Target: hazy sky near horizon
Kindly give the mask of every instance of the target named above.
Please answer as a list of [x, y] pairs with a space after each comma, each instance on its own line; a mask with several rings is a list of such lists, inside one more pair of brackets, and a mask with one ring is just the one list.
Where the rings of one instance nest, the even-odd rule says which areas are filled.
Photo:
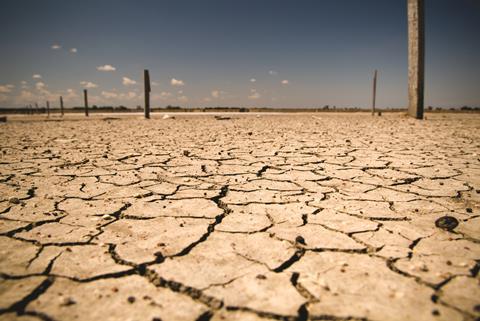
[[[407, 23], [406, 0], [94, 0], [71, 1], [61, 0], [3, 0], [0, 15], [0, 106], [22, 106], [38, 102], [41, 106], [49, 99], [53, 106], [58, 106], [58, 97], [62, 94], [67, 106], [82, 106], [82, 88], [89, 88], [90, 104], [138, 106], [143, 104], [143, 69], [149, 69], [152, 82], [152, 105], [212, 106], [320, 107], [326, 105], [368, 107], [371, 103], [372, 71], [379, 69], [378, 107], [404, 107], [407, 103]], [[426, 0], [426, 105], [449, 107], [467, 105], [480, 107], [480, 0]]]

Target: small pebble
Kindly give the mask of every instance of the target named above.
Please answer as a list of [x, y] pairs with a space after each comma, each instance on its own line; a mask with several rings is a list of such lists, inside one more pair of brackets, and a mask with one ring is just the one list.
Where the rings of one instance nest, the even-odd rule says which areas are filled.
[[420, 266], [420, 271], [424, 272], [428, 272], [429, 271], [428, 267], [424, 264]]
[[13, 204], [19, 204], [20, 202], [20, 200], [18, 198], [14, 197], [10, 197], [9, 200], [10, 203]]
[[306, 245], [306, 243], [303, 237], [301, 236], [297, 236], [295, 240], [295, 242], [301, 244]]
[[459, 224], [458, 220], [454, 217], [450, 216], [445, 216], [438, 218], [435, 222], [435, 226], [442, 229], [449, 231], [453, 231]]
[[63, 306], [68, 306], [76, 304], [76, 301], [70, 297], [64, 297], [63, 299], [62, 297], [61, 304]]
[[134, 303], [136, 299], [135, 298], [134, 296], [129, 296], [127, 299], [128, 302], [132, 304]]

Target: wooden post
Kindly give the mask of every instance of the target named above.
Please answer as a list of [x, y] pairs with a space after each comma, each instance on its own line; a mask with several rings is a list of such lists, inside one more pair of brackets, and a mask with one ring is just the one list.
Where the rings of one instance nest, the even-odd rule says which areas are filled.
[[50, 115], [50, 105], [48, 100], [46, 103], [47, 115], [48, 118]]
[[64, 97], [60, 96], [60, 103], [61, 115], [63, 118], [64, 114], [64, 109], [63, 98]]
[[372, 107], [372, 115], [376, 114], [375, 113], [376, 103], [376, 98], [377, 80], [377, 70], [375, 70], [373, 80], [373, 90]]
[[409, 90], [409, 104], [408, 113], [409, 115], [418, 119], [423, 119], [424, 109], [424, 73], [425, 47], [424, 14], [424, 0], [408, 0], [408, 51], [409, 55], [408, 62], [409, 65], [408, 70], [409, 82], [408, 86]]
[[145, 69], [144, 72], [144, 86], [145, 106], [145, 111], [144, 109], [146, 119], [150, 119], [150, 94], [151, 90], [150, 83], [149, 71]]
[[89, 116], [88, 105], [88, 96], [87, 89], [84, 89], [84, 98], [85, 112], [85, 116], [87, 117]]
[[36, 113], [39, 114], [39, 108], [38, 103], [35, 103]]

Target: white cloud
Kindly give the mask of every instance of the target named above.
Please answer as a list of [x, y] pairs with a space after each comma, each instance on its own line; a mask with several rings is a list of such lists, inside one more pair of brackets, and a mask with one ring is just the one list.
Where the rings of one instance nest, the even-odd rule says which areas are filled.
[[72, 53], [77, 53], [78, 51], [78, 49], [76, 48], [71, 48], [70, 51]]
[[[52, 101], [56, 99], [58, 99], [58, 95], [49, 91], [47, 88], [48, 87], [44, 82], [38, 81], [40, 82], [35, 83], [35, 90], [36, 88], [35, 96], [35, 100], [39, 101], [43, 101], [47, 100]], [[24, 94], [28, 95], [29, 91], [25, 90], [23, 90]]]
[[183, 86], [185, 85], [183, 81], [182, 80], [178, 80], [174, 78], [172, 78], [171, 81], [171, 85], [174, 86]]
[[63, 97], [65, 101], [72, 101], [78, 97], [78, 96], [75, 91], [74, 89], [68, 88], [66, 92], [67, 94]]
[[43, 77], [39, 74], [35, 74], [31, 77], [34, 79], [40, 79]]
[[35, 85], [36, 89], [38, 90], [42, 90], [46, 87], [45, 83], [41, 82], [37, 82]]
[[75, 91], [71, 89], [60, 91], [50, 91], [47, 84], [40, 80], [34, 82], [30, 85], [30, 89], [24, 88], [29, 84], [25, 81], [20, 81], [21, 86], [17, 86], [22, 89], [20, 89], [19, 93], [14, 96], [10, 97], [10, 103], [16, 105], [20, 105], [33, 104], [34, 102], [38, 102], [42, 104], [46, 101], [55, 102], [59, 100], [59, 96], [63, 95], [64, 101], [70, 100], [70, 102], [74, 102], [76, 100], [76, 96]]
[[110, 71], [114, 71], [117, 69], [111, 65], [107, 64], [106, 65], [100, 66], [97, 67], [97, 70], [100, 71], [104, 71], [108, 72]]
[[171, 97], [173, 95], [169, 92], [165, 92], [165, 91], [158, 94], [153, 94], [152, 96], [152, 100], [165, 100]]
[[95, 88], [99, 86], [91, 82], [87, 81], [81, 81], [80, 83], [83, 87], [88, 89], [89, 88]]
[[118, 99], [119, 101], [132, 100], [138, 98], [136, 97], [140, 97], [136, 93], [132, 91], [125, 93], [118, 93], [115, 89], [112, 91], [102, 91], [101, 94], [105, 99]]
[[226, 93], [226, 92], [219, 90], [212, 90], [211, 92], [211, 96], [216, 99], [219, 99], [217, 98], [223, 99], [223, 95], [227, 94]]
[[159, 86], [159, 83], [155, 82], [156, 81], [151, 81], [151, 85], [154, 86]]
[[177, 98], [179, 102], [188, 102], [188, 97], [185, 96], [181, 96]]
[[104, 97], [108, 99], [114, 98], [118, 97], [118, 94], [114, 92], [103, 91], [102, 90], [101, 95]]
[[269, 72], [268, 73], [273, 76], [278, 75], [278, 72], [273, 70], [269, 70]]
[[133, 99], [137, 97], [137, 94], [134, 92], [129, 92], [126, 94], [126, 98], [129, 99]]
[[123, 85], [127, 86], [131, 85], [135, 85], [137, 83], [136, 81], [131, 79], [127, 77], [123, 77], [122, 80]]
[[283, 80], [282, 79], [281, 84], [286, 85], [290, 84], [289, 83], [289, 81], [287, 80]]
[[255, 89], [251, 89], [251, 95], [248, 96], [248, 99], [253, 100], [259, 99], [261, 96]]
[[23, 105], [26, 104], [31, 103], [37, 99], [38, 97], [31, 92], [27, 90], [22, 90], [20, 94], [20, 95], [15, 98], [15, 103], [19, 105]]
[[255, 78], [251, 78], [250, 81], [250, 82], [255, 83], [257, 80]]
[[14, 87], [13, 85], [9, 84], [5, 85], [0, 85], [0, 93], [4, 94], [6, 93], [10, 93]]
[[54, 50], [58, 50], [62, 48], [60, 45], [56, 44], [55, 44], [51, 46], [51, 49]]

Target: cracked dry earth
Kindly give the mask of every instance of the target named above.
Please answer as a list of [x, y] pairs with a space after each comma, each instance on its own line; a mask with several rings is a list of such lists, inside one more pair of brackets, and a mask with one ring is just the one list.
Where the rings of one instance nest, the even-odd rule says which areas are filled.
[[[416, 121], [395, 113], [373, 118], [366, 114], [274, 115], [232, 115], [230, 119], [217, 120], [212, 116], [178, 116], [174, 119], [154, 119], [147, 121], [139, 118], [50, 121], [15, 121], [0, 125], [1, 151], [0, 180], [0, 320], [218, 320], [477, 320], [480, 316], [480, 115], [429, 114], [427, 121]], [[435, 222], [444, 215], [456, 218], [459, 226], [437, 227]]]

